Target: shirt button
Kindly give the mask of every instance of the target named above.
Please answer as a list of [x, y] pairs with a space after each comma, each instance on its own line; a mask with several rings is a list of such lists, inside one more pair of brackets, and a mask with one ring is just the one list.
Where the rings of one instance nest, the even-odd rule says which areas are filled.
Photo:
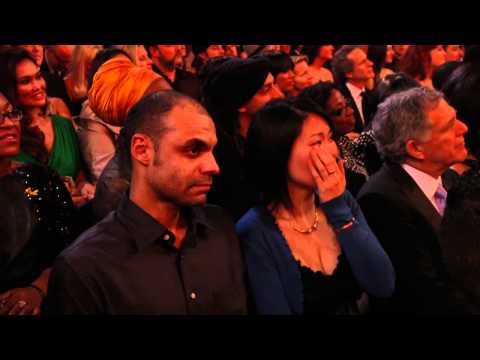
[[170, 235], [169, 234], [165, 234], [163, 237], [163, 240], [168, 241], [170, 239]]
[[197, 294], [194, 292], [193, 291], [190, 295], [190, 297], [193, 301], [194, 300], [197, 298]]

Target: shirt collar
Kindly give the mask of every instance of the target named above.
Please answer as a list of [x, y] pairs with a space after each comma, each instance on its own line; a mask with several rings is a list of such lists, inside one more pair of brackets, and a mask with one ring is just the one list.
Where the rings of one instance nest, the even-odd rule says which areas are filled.
[[428, 199], [433, 199], [434, 195], [436, 192], [440, 184], [442, 184], [442, 177], [435, 178], [428, 174], [405, 163], [401, 165], [404, 170], [409, 174], [425, 195], [426, 195]]
[[[123, 196], [117, 210], [117, 215], [120, 221], [125, 224], [133, 239], [139, 252], [157, 241], [161, 241], [166, 233], [170, 233], [168, 229], [156, 220], [131, 200], [128, 196], [129, 190]], [[200, 228], [205, 227], [213, 228], [212, 224], [207, 219], [203, 206], [195, 206], [193, 207], [187, 207], [183, 209], [187, 219], [187, 223], [193, 227], [193, 231], [195, 238], [199, 233]]]
[[365, 87], [361, 88], [359, 88], [356, 86], [347, 81], [346, 83], [346, 87], [347, 87], [354, 98], [356, 98], [360, 97], [361, 93], [365, 91]]

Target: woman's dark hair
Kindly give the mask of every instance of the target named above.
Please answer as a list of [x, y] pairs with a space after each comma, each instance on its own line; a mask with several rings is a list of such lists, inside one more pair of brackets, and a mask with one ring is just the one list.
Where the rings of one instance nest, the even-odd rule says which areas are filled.
[[480, 61], [480, 45], [466, 45], [465, 47], [465, 51], [463, 61], [466, 63], [479, 63]]
[[[22, 106], [18, 101], [16, 71], [18, 64], [25, 60], [30, 61], [37, 66], [35, 60], [26, 50], [18, 48], [11, 48], [0, 51], [0, 92], [4, 94], [11, 104], [19, 109], [24, 110]], [[42, 131], [36, 126], [32, 127], [31, 124], [32, 119], [25, 110], [21, 123], [22, 130], [21, 133], [21, 143], [22, 149], [42, 163], [47, 163], [49, 158], [48, 151], [44, 144], [45, 137]], [[43, 111], [46, 112], [46, 104]]]
[[383, 80], [377, 87], [375, 91], [378, 95], [378, 99], [380, 103], [393, 94], [402, 91], [407, 90], [411, 88], [421, 86], [421, 84], [417, 81], [406, 74], [401, 72], [387, 75]]
[[264, 57], [270, 62], [271, 68], [271, 73], [275, 80], [278, 74], [287, 72], [294, 69], [294, 65], [292, 60], [290, 56], [282, 52], [277, 53], [273, 53], [265, 54]]
[[91, 63], [90, 69], [87, 75], [87, 85], [89, 90], [92, 85], [93, 81], [93, 77], [100, 67], [102, 65], [109, 60], [119, 55], [124, 55], [128, 58], [133, 62], [133, 60], [129, 54], [125, 51], [121, 49], [115, 48], [108, 48], [99, 51], [95, 56]]
[[331, 128], [331, 121], [327, 114], [316, 104], [308, 99], [283, 98], [271, 101], [258, 111], [249, 129], [246, 141], [245, 152], [245, 160], [247, 176], [261, 195], [261, 203], [266, 206], [272, 204], [274, 208], [281, 204], [288, 208], [293, 207], [288, 191], [288, 165], [293, 145], [300, 134], [305, 120], [310, 112], [321, 116]]
[[[312, 101], [318, 105], [326, 113], [328, 113], [327, 108], [327, 103], [331, 96], [334, 90], [340, 91], [337, 85], [329, 81], [325, 82], [321, 81], [316, 84], [305, 89], [298, 95], [299, 102], [304, 100], [308, 101]], [[331, 126], [334, 131], [336, 136], [341, 135], [336, 132], [335, 124], [332, 120], [333, 126]]]
[[428, 75], [427, 70], [431, 69], [431, 56], [430, 51], [434, 49], [438, 45], [411, 45], [404, 56], [401, 60], [399, 66], [400, 71], [405, 73], [413, 78], [417, 78], [422, 81], [422, 80], [426, 79]]
[[470, 63], [464, 63], [458, 66], [451, 74], [443, 86], [442, 90], [448, 102], [457, 112], [457, 117], [467, 125], [469, 129], [465, 136], [466, 145], [470, 153], [474, 155], [477, 159], [480, 159], [480, 127], [479, 123], [480, 115], [480, 102], [478, 101], [480, 94], [480, 63], [474, 62]]
[[387, 46], [385, 45], [368, 45], [367, 56], [368, 59], [373, 62], [373, 67], [375, 75], [377, 76], [380, 72], [382, 68], [385, 64], [387, 51]]
[[301, 53], [301, 54], [306, 55], [308, 58], [308, 64], [311, 65], [314, 61], [315, 59], [318, 55], [321, 48], [327, 45], [306, 45], [302, 48]]
[[390, 74], [386, 76], [383, 80], [378, 83], [371, 95], [369, 101], [369, 107], [371, 110], [372, 118], [374, 117], [378, 107], [380, 103], [381, 103], [392, 94], [412, 88], [421, 86], [419, 82], [404, 73], [399, 72], [399, 73]]
[[462, 62], [458, 61], [450, 61], [445, 63], [439, 67], [433, 72], [432, 77], [432, 83], [435, 89], [439, 90], [440, 91], [450, 76], [456, 68], [462, 64]]
[[305, 89], [297, 97], [301, 98], [307, 97], [312, 100], [319, 105], [322, 109], [326, 110], [326, 105], [331, 95], [333, 90], [339, 90], [338, 86], [331, 82], [320, 81], [316, 84]]
[[217, 131], [221, 131], [218, 127], [220, 127], [230, 135], [233, 135], [238, 127], [238, 112], [227, 109], [221, 106], [217, 106], [215, 102], [213, 104], [209, 99], [208, 94], [208, 90], [204, 90], [208, 85], [209, 81], [215, 77], [217, 72], [221, 65], [233, 58], [230, 56], [213, 57], [207, 61], [198, 74], [201, 86], [201, 103], [207, 110], [214, 121], [217, 127]]

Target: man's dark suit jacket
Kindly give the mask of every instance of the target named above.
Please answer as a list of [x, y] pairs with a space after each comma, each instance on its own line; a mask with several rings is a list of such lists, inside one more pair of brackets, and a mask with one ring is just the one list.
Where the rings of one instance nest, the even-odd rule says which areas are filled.
[[373, 313], [444, 314], [450, 310], [448, 303], [447, 275], [441, 252], [438, 236], [441, 221], [441, 217], [434, 207], [413, 180], [400, 165], [387, 163], [376, 173], [372, 176], [359, 192], [358, 201], [370, 226], [392, 261], [397, 275], [396, 289], [392, 298], [385, 300], [372, 299], [371, 308]]
[[371, 99], [372, 95], [372, 91], [365, 90], [362, 103], [364, 120], [365, 120], [365, 125], [362, 121], [359, 109], [357, 107], [352, 95], [349, 90], [345, 83], [341, 84], [337, 83], [338, 87], [339, 87], [340, 91], [347, 101], [351, 106], [354, 112], [355, 120], [355, 127], [354, 131], [359, 133], [363, 131], [364, 129], [369, 123], [374, 114], [371, 114], [370, 108], [373, 107], [369, 104], [373, 101]]

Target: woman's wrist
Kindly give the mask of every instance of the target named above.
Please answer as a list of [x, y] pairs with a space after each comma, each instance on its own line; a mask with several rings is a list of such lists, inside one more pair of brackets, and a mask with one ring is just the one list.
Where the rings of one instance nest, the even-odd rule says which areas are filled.
[[337, 234], [349, 229], [354, 225], [356, 221], [355, 217], [352, 217], [350, 220], [341, 226], [337, 227], [334, 229]]
[[319, 204], [329, 221], [333, 226], [335, 228], [339, 228], [347, 223], [354, 217], [351, 208], [345, 199], [344, 194], [327, 202]]
[[46, 293], [39, 287], [33, 284], [31, 284], [26, 287], [28, 288], [32, 288], [36, 290], [39, 294], [41, 296], [42, 302], [46, 297]]

